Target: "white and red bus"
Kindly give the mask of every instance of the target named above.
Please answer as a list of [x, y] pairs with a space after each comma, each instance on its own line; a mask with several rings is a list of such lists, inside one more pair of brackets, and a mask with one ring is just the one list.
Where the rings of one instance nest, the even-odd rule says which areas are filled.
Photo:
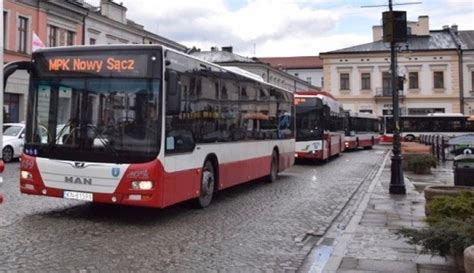
[[295, 94], [296, 116], [296, 136], [295, 157], [308, 159], [327, 160], [332, 156], [340, 154], [344, 149], [344, 112], [340, 103], [329, 93], [323, 91], [319, 92], [298, 92]]
[[209, 205], [216, 191], [262, 177], [274, 182], [278, 173], [290, 167], [294, 161], [294, 105], [292, 93], [243, 73], [239, 73], [158, 45], [131, 45], [113, 46], [109, 45], [44, 49], [34, 52], [29, 70], [31, 75], [26, 128], [26, 140], [21, 162], [20, 189], [22, 193], [98, 202], [162, 208], [189, 199], [196, 199], [202, 208]]
[[[424, 116], [410, 115], [400, 116], [400, 136], [403, 141], [414, 141], [422, 134], [440, 134], [450, 136], [454, 136], [469, 133], [474, 133], [474, 116], [469, 116], [453, 113], [435, 113]], [[381, 143], [393, 143], [393, 120], [392, 116], [384, 116], [382, 124], [382, 135], [380, 139]]]
[[360, 113], [349, 111], [346, 112], [344, 130], [345, 128], [345, 147], [346, 149], [371, 148], [375, 145], [379, 143], [380, 123], [380, 118], [374, 114], [366, 113]]

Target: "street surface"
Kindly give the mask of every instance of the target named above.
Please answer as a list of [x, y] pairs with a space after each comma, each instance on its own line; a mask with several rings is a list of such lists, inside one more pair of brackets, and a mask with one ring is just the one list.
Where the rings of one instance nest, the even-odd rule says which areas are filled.
[[203, 210], [194, 208], [192, 201], [165, 209], [152, 209], [94, 204], [55, 198], [20, 195], [18, 186], [19, 162], [7, 164], [4, 174], [4, 183], [0, 190], [5, 196], [4, 204], [0, 205], [0, 271], [16, 270], [23, 271], [79, 271], [83, 272], [126, 271], [296, 271], [302, 264], [315, 242], [312, 237], [317, 238], [326, 232], [362, 182], [372, 180], [383, 159], [385, 150], [382, 146], [372, 149], [345, 153], [325, 164], [300, 164], [281, 174], [277, 182], [272, 184], [255, 181], [220, 192], [209, 207]]

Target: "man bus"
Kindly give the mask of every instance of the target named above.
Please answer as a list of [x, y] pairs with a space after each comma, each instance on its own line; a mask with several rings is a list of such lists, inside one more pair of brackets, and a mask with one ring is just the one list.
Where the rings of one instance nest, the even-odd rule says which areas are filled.
[[24, 152], [21, 159], [20, 189], [22, 193], [99, 202], [162, 208], [194, 197], [202, 208], [209, 205], [216, 191], [264, 176], [271, 182], [277, 178], [277, 174], [292, 165], [294, 161], [293, 96], [291, 92], [265, 82], [260, 78], [245, 75], [158, 45], [109, 45], [44, 49], [34, 52], [29, 69], [31, 77]]
[[345, 149], [357, 149], [359, 148], [370, 149], [379, 142], [380, 122], [379, 117], [373, 114], [367, 113], [360, 113], [349, 111], [345, 112]]
[[344, 114], [341, 104], [327, 92], [299, 92], [295, 95], [296, 113], [296, 148], [295, 157], [298, 158], [318, 160], [327, 160], [331, 157], [340, 154], [344, 149], [343, 143], [344, 141], [344, 130], [343, 126], [344, 118]]

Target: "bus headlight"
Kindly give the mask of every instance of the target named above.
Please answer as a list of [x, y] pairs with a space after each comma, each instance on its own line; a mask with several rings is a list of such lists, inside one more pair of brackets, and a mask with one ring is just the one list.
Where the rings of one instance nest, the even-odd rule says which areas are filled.
[[30, 172], [26, 171], [21, 171], [21, 178], [24, 179], [33, 179], [33, 176]]
[[313, 150], [316, 151], [322, 150], [322, 141], [315, 141], [313, 144]]
[[154, 185], [153, 181], [132, 181], [131, 186], [132, 189], [139, 190], [148, 190], [152, 189]]

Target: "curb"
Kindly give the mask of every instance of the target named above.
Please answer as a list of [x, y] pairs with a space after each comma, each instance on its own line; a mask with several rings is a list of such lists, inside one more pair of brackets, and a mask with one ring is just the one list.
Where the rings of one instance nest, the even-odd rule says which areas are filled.
[[387, 161], [389, 159], [390, 153], [387, 153], [373, 180], [371, 181], [368, 189], [354, 214], [341, 237], [337, 238], [334, 250], [326, 265], [321, 272], [332, 273], [336, 273], [341, 263], [348, 245], [352, 238], [355, 231], [361, 220], [363, 216], [364, 212], [368, 206], [370, 199], [377, 183], [379, 182]]

